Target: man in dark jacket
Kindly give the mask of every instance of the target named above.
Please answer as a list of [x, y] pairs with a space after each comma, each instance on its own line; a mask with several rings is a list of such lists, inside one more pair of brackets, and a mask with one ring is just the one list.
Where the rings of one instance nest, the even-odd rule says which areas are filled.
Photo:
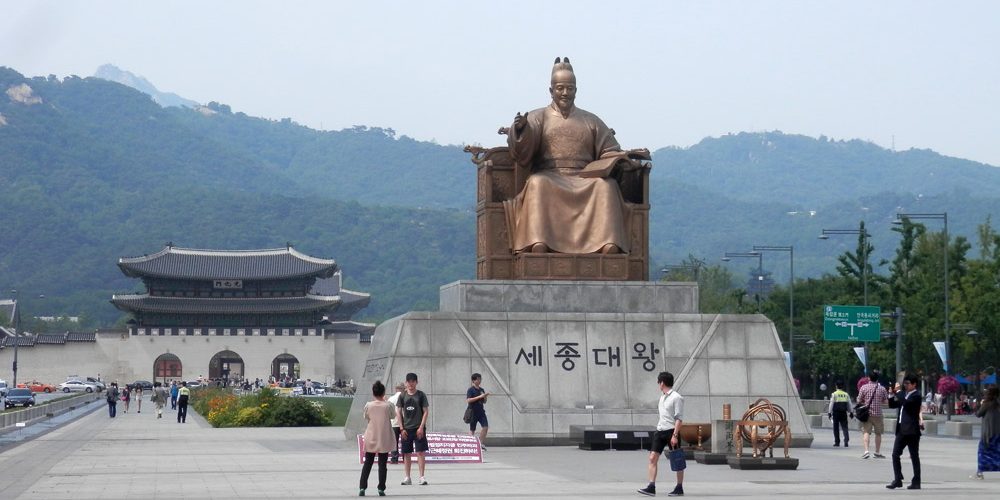
[[903, 486], [903, 478], [900, 458], [904, 448], [908, 447], [913, 469], [913, 476], [910, 484], [906, 489], [921, 489], [921, 473], [919, 455], [919, 444], [921, 433], [920, 415], [922, 399], [917, 388], [919, 381], [915, 374], [909, 373], [904, 377], [902, 389], [897, 382], [894, 388], [895, 396], [888, 399], [889, 408], [899, 408], [899, 413], [896, 424], [895, 439], [892, 455], [894, 480], [885, 486], [889, 489], [895, 489]]
[[116, 418], [117, 402], [119, 395], [118, 386], [116, 382], [114, 382], [106, 389], [106, 400], [108, 405], [109, 411], [109, 418]]

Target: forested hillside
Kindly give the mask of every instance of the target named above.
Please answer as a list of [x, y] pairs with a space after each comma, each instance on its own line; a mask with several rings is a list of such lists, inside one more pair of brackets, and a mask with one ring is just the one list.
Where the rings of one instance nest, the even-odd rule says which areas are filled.
[[[436, 307], [438, 285], [474, 277], [475, 169], [461, 148], [417, 141], [386, 129], [359, 126], [341, 131], [316, 131], [287, 120], [268, 120], [245, 115], [219, 102], [196, 108], [163, 108], [134, 88], [95, 78], [29, 78], [0, 67], [0, 195], [4, 197], [0, 253], [0, 289], [23, 289], [26, 305], [50, 314], [82, 314], [103, 325], [116, 321], [120, 314], [107, 303], [111, 293], [139, 285], [121, 275], [115, 265], [118, 257], [158, 251], [167, 240], [184, 247], [221, 248], [278, 247], [290, 242], [305, 253], [336, 259], [344, 269], [348, 287], [371, 293], [374, 299], [362, 318], [382, 319], [405, 311]], [[815, 239], [822, 228], [855, 227], [864, 218], [873, 234], [874, 260], [892, 255], [899, 237], [888, 228], [896, 212], [950, 212], [950, 231], [969, 235], [1000, 207], [1000, 172], [996, 168], [927, 151], [892, 152], [862, 141], [834, 141], [771, 132], [709, 138], [689, 148], [656, 150], [651, 178], [651, 278], [658, 278], [657, 266], [694, 255], [714, 261], [725, 251], [746, 251], [753, 244], [796, 245], [796, 274], [801, 277], [833, 271], [834, 256], [855, 243], [849, 239], [825, 242]], [[765, 263], [779, 281], [787, 278], [786, 260], [769, 255]], [[31, 304], [29, 296], [46, 294], [45, 303]], [[732, 267], [741, 275], [749, 261]]]

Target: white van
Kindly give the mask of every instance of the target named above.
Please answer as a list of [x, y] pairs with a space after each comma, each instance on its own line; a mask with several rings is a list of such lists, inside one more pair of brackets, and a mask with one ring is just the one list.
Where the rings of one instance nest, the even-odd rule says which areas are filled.
[[0, 397], [6, 397], [7, 394], [9, 389], [7, 384], [5, 380], [0, 380]]

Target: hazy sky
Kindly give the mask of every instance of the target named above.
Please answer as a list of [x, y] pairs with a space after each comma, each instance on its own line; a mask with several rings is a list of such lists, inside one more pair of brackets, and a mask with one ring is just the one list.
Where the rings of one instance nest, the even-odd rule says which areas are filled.
[[861, 138], [895, 149], [928, 148], [950, 155], [1000, 165], [1000, 1], [634, 1], [357, 1], [349, 2], [157, 1], [59, 1], [4, 2], [0, 19], [0, 63], [27, 75], [91, 76], [100, 64], [110, 63], [147, 78], [159, 88], [200, 102], [219, 101], [254, 116], [292, 119], [312, 128], [336, 129], [357, 125], [391, 127], [401, 134], [445, 144], [500, 144], [496, 129], [509, 123], [515, 112], [547, 105], [551, 63], [556, 56], [570, 56], [578, 76], [578, 106], [598, 114], [615, 130], [623, 147], [690, 146], [704, 137], [732, 132], [774, 130], [840, 139]]

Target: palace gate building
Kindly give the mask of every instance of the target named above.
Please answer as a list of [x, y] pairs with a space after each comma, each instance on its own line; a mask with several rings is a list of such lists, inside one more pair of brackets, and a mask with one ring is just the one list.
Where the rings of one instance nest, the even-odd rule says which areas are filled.
[[[57, 382], [69, 375], [99, 375], [106, 380], [151, 380], [155, 381], [284, 377], [305, 378], [326, 382], [359, 378], [375, 326], [351, 320], [352, 316], [369, 304], [370, 295], [342, 288], [342, 274], [334, 260], [312, 257], [289, 247], [261, 250], [204, 250], [179, 248], [169, 244], [154, 254], [119, 259], [118, 266], [125, 275], [141, 281], [144, 291], [112, 295], [111, 304], [130, 315], [125, 331], [98, 332], [91, 335], [41, 335], [20, 339], [19, 377]], [[0, 349], [0, 358], [10, 357], [11, 348]]]

